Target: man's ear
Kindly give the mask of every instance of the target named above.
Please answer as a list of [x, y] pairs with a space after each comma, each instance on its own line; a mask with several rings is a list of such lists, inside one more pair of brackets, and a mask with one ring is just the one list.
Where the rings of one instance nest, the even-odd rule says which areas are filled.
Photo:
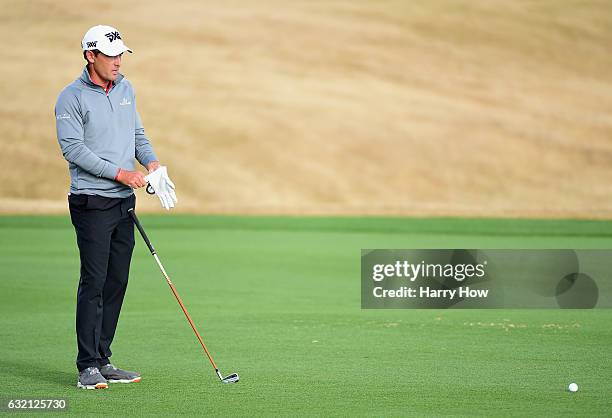
[[95, 54], [92, 52], [94, 51], [87, 50], [86, 52], [85, 50], [86, 60], [89, 62], [87, 63], [93, 64], [95, 59]]

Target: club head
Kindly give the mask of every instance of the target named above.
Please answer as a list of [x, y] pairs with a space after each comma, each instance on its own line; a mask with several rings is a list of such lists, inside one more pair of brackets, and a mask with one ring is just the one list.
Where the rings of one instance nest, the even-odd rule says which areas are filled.
[[222, 383], [228, 384], [230, 383], [234, 383], [239, 381], [239, 377], [238, 374], [234, 373], [233, 373], [222, 379]]

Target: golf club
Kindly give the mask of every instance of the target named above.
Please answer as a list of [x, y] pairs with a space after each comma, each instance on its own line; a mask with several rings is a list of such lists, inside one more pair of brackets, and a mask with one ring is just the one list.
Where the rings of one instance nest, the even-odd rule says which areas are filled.
[[135, 213], [133, 208], [129, 208], [128, 212], [146, 244], [152, 255], [157, 263], [169, 286], [185, 315], [189, 323], [206, 354], [217, 375], [222, 383], [234, 383], [239, 381], [239, 376], [235, 372], [225, 377], [223, 377], [219, 370], [210, 353], [203, 341], [193, 322], [168, 275], [167, 274], [158, 256], [156, 251], [152, 245], [146, 234]]

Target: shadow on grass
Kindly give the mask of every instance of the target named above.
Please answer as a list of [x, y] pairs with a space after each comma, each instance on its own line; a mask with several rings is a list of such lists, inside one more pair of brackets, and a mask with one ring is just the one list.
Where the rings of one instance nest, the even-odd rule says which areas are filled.
[[12, 376], [18, 379], [26, 379], [35, 382], [44, 382], [53, 384], [64, 387], [76, 385], [77, 375], [76, 368], [70, 371], [54, 367], [53, 364], [36, 363], [31, 361], [21, 361], [0, 359], [0, 369], [4, 376]]

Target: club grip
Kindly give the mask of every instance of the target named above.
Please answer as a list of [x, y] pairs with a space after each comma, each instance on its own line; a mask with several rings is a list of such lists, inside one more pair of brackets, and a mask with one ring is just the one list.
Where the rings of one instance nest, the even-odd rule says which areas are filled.
[[156, 252], [150, 241], [138, 219], [133, 208], [129, 208], [128, 212], [133, 221], [140, 233], [142, 237], [150, 251], [152, 255], [156, 254]]

